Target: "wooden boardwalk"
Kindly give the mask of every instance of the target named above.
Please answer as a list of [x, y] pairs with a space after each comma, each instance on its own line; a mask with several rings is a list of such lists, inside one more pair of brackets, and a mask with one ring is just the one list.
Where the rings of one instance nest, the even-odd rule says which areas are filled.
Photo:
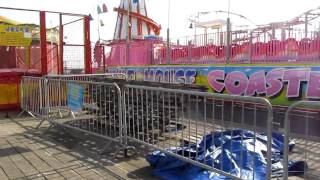
[[104, 155], [100, 155], [99, 153], [107, 142], [103, 139], [98, 138], [79, 133], [64, 133], [67, 132], [59, 128], [55, 128], [44, 134], [47, 124], [45, 124], [40, 130], [34, 129], [39, 121], [34, 119], [25, 117], [21, 118], [15, 118], [18, 113], [10, 113], [8, 119], [5, 114], [0, 112], [0, 180], [13, 179], [92, 179], [96, 180], [103, 179], [157, 179], [151, 175], [152, 169], [146, 161], [144, 157], [145, 153], [140, 154], [130, 157], [122, 157], [122, 155], [115, 157], [111, 156], [114, 151], [113, 147]]
[[[90, 179], [98, 180], [101, 179], [158, 179], [152, 176], [152, 169], [146, 161], [145, 156], [148, 152], [145, 147], [138, 147], [138, 154], [133, 156], [125, 157], [120, 154], [115, 157], [115, 146], [109, 146], [106, 153], [102, 156], [100, 153], [108, 141], [103, 139], [81, 133], [60, 128], [54, 128], [45, 133], [49, 124], [45, 123], [39, 130], [35, 128], [39, 121], [28, 117], [16, 118], [17, 113], [10, 113], [8, 118], [5, 114], [0, 112], [0, 180], [15, 179]], [[319, 154], [320, 142], [303, 141], [297, 138], [295, 151], [291, 154], [290, 159], [300, 160], [307, 160], [309, 169], [305, 179], [317, 179], [320, 177], [319, 172], [320, 165]], [[205, 126], [200, 122], [197, 124], [192, 123], [182, 131], [163, 134], [163, 141], [158, 143], [161, 147], [164, 140], [165, 147], [175, 146], [179, 146], [184, 139], [194, 143], [200, 141], [203, 135], [215, 130], [221, 129], [221, 126]], [[290, 177], [290, 179], [303, 179], [300, 177]], [[304, 152], [309, 153], [306, 159]], [[189, 133], [192, 135], [189, 140]]]

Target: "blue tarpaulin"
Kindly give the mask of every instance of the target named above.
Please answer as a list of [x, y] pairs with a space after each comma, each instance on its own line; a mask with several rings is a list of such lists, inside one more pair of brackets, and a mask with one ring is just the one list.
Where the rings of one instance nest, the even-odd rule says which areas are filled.
[[[172, 147], [167, 150], [208, 165], [226, 172], [243, 179], [266, 179], [267, 165], [266, 159], [267, 145], [267, 135], [259, 134], [249, 131], [239, 130], [231, 130], [233, 131], [216, 132], [212, 134], [205, 135], [199, 144], [184, 144], [184, 146], [178, 147]], [[154, 151], [153, 153], [147, 156], [147, 160], [154, 168], [153, 174], [163, 179], [174, 180], [192, 180], [202, 180], [206, 179], [215, 180], [219, 180], [232, 179], [196, 166], [171, 156], [166, 155], [159, 151]], [[272, 176], [282, 176], [282, 162], [284, 146], [284, 137], [282, 134], [274, 133], [272, 135]], [[289, 164], [289, 171], [293, 170], [296, 172], [303, 172], [304, 162], [291, 162]], [[294, 147], [294, 143], [290, 141], [289, 146], [290, 152]], [[198, 155], [197, 157], [196, 151], [198, 151]]]

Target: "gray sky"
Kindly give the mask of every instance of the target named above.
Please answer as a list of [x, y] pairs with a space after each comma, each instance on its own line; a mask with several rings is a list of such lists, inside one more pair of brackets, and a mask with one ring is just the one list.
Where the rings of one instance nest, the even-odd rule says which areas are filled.
[[[1, 0], [1, 6], [8, 7], [26, 8], [78, 13], [87, 14], [92, 13], [95, 20], [91, 22], [92, 40], [97, 39], [97, 19], [96, 8], [98, 4], [105, 3], [109, 9], [108, 13], [100, 15], [100, 19], [104, 21], [105, 26], [100, 28], [100, 32], [102, 39], [112, 39], [116, 18], [116, 14], [113, 10], [113, 7], [119, 6], [120, 0], [36, 0]], [[320, 0], [231, 0], [230, 11], [245, 16], [257, 24], [265, 24], [271, 22], [276, 22], [288, 20], [312, 8], [320, 7]], [[190, 23], [187, 19], [201, 11], [211, 11], [222, 10], [227, 11], [228, 4], [228, 0], [171, 0], [170, 17], [170, 27], [172, 37], [179, 37], [187, 35], [192, 35], [194, 31], [188, 28]], [[168, 25], [168, 4], [169, 0], [146, 0], [148, 15], [162, 26], [162, 36], [166, 37], [166, 29]], [[36, 14], [20, 13], [11, 13], [6, 11], [0, 10], [0, 15], [4, 15], [16, 20], [24, 22], [31, 22], [38, 23], [37, 16]], [[226, 16], [213, 13], [206, 16], [200, 17], [200, 19], [207, 19], [226, 18]], [[231, 17], [231, 18], [241, 24], [251, 24], [247, 22], [242, 22], [235, 17]], [[55, 25], [55, 20], [51, 20], [51, 24]]]

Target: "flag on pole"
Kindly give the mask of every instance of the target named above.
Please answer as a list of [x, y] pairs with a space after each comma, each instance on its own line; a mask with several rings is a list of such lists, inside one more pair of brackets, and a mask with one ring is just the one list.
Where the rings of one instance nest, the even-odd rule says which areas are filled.
[[99, 5], [98, 4], [97, 9], [98, 14], [101, 14], [102, 12], [102, 11]]
[[108, 11], [107, 7], [105, 3], [103, 3], [102, 8], [103, 13], [109, 12]]
[[94, 20], [93, 19], [92, 15], [90, 13], [89, 16], [90, 21]]

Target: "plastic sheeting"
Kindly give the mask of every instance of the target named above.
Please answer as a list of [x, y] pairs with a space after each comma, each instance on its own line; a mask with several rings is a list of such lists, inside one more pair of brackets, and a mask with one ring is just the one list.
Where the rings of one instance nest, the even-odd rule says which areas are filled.
[[[262, 134], [256, 134], [250, 131], [236, 130], [231, 131], [217, 132], [211, 134], [205, 135], [200, 143], [196, 144], [186, 144], [182, 147], [173, 147], [167, 150], [180, 155], [197, 161], [232, 174], [243, 179], [265, 179], [267, 170], [266, 151], [267, 153], [267, 136]], [[165, 154], [159, 151], [156, 151], [147, 156], [147, 160], [154, 168], [154, 175], [163, 179], [178, 180], [184, 179], [185, 180], [191, 179], [196, 180], [208, 179], [215, 180], [219, 180], [232, 179], [207, 170], [206, 170], [186, 162]], [[272, 176], [282, 176], [282, 162], [284, 146], [284, 136], [273, 132], [272, 139]], [[289, 162], [289, 171], [303, 172], [304, 162]], [[289, 146], [290, 152], [294, 147], [294, 143], [290, 141]], [[198, 155], [197, 157], [196, 150], [198, 150]]]

